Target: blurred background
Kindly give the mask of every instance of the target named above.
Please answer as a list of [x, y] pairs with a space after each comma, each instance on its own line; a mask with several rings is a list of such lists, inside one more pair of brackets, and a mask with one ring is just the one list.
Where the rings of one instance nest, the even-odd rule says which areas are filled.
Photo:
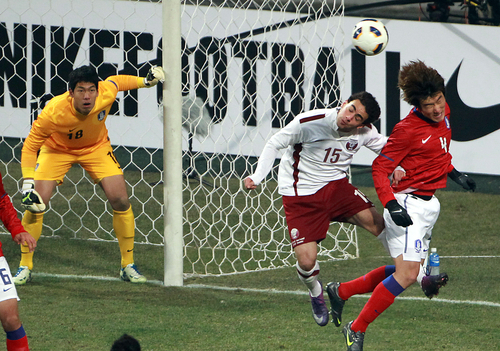
[[404, 20], [425, 21], [440, 22], [461, 23], [498, 26], [500, 23], [500, 0], [463, 0], [459, 1], [443, 0], [428, 2], [410, 0], [390, 1], [372, 1], [368, 3], [364, 0], [345, 0], [345, 16], [369, 17], [399, 19]]

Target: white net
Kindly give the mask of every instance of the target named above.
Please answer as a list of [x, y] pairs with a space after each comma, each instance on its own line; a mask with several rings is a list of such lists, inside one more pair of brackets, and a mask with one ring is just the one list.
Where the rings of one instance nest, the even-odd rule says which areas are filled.
[[[276, 188], [276, 167], [258, 190], [250, 193], [242, 189], [241, 179], [251, 173], [267, 139], [300, 112], [314, 108], [333, 107], [339, 103], [344, 74], [338, 64], [343, 46], [343, 1], [260, 1], [182, 2], [182, 48], [183, 152], [184, 274], [226, 274], [287, 266], [294, 264], [280, 197]], [[22, 141], [47, 98], [65, 91], [68, 74], [75, 67], [85, 64], [95, 65], [102, 80], [112, 74], [145, 75], [150, 66], [162, 63], [162, 3], [154, 1], [89, 0], [84, 2], [63, 0], [5, 0], [0, 3], [0, 125], [3, 135], [0, 144], [4, 181], [9, 189], [17, 189], [21, 175], [19, 163]], [[107, 121], [111, 141], [129, 187], [136, 220], [136, 241], [147, 244], [163, 245], [162, 147], [161, 88], [120, 93]], [[98, 240], [113, 240], [111, 209], [101, 191], [79, 166], [74, 166], [52, 199], [44, 220], [43, 235]], [[320, 246], [319, 260], [357, 258], [358, 252], [355, 227], [334, 223], [327, 238]]]

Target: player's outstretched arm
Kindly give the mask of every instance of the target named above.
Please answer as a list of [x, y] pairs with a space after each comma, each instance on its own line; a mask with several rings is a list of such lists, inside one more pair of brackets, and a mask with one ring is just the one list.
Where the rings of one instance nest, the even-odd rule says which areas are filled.
[[20, 233], [19, 233], [13, 238], [14, 242], [15, 242], [20, 245], [24, 245], [28, 246], [29, 250], [29, 252], [33, 252], [35, 248], [37, 245], [37, 241], [27, 232], [22, 232]]
[[476, 184], [474, 180], [465, 174], [458, 171], [454, 168], [449, 174], [448, 172], [448, 177], [461, 186], [466, 190], [471, 190], [474, 192], [476, 188]]
[[38, 193], [34, 188], [34, 179], [24, 179], [22, 189], [22, 198], [21, 202], [22, 206], [31, 212], [36, 213], [40, 213], [45, 211], [46, 207], [41, 197]]
[[165, 78], [165, 74], [162, 68], [163, 67], [156, 66], [152, 66], [149, 70], [145, 78], [144, 79], [144, 83], [147, 88], [152, 87], [156, 85], [160, 82], [164, 82]]
[[397, 201], [398, 200], [392, 200], [388, 202], [387, 203], [385, 207], [386, 208], [387, 208], [390, 214], [392, 219], [396, 225], [404, 227], [407, 227], [413, 224], [412, 220], [405, 208], [402, 207]]

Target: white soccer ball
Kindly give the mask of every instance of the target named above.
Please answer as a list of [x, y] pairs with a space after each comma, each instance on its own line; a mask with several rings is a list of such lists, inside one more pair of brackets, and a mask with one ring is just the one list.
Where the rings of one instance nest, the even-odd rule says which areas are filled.
[[388, 33], [383, 23], [375, 19], [364, 19], [355, 25], [352, 36], [352, 41], [353, 45], [358, 52], [364, 55], [371, 56], [381, 53], [386, 47], [388, 43]]

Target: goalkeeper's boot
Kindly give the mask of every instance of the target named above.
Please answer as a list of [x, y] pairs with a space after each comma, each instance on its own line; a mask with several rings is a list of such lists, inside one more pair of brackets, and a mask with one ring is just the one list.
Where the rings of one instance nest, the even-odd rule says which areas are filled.
[[310, 295], [312, 307], [312, 311], [313, 317], [316, 323], [320, 326], [324, 326], [328, 324], [329, 318], [329, 313], [327, 308], [325, 302], [323, 294], [323, 287], [320, 281], [319, 283], [321, 286], [321, 293], [318, 297], [313, 297]]
[[343, 309], [345, 302], [339, 295], [338, 291], [340, 284], [339, 282], [331, 282], [327, 285], [326, 290], [328, 294], [331, 306], [331, 311], [332, 321], [336, 327], [340, 327], [342, 318], [341, 319]]
[[120, 274], [120, 278], [125, 281], [129, 281], [132, 283], [143, 283], [147, 281], [146, 277], [140, 273], [137, 267], [134, 263], [132, 263], [121, 269]]
[[362, 351], [363, 349], [363, 345], [365, 333], [360, 331], [356, 332], [354, 332], [351, 328], [353, 321], [352, 321], [345, 325], [343, 329], [343, 333], [345, 337], [347, 347], [347, 351]]
[[446, 285], [449, 276], [445, 273], [441, 273], [438, 275], [431, 275], [422, 277], [421, 286], [423, 291], [428, 298], [432, 299], [432, 297], [437, 296], [441, 287]]
[[18, 270], [13, 278], [13, 281], [15, 285], [24, 285], [28, 282], [31, 281], [31, 270], [26, 266], [19, 266]]

